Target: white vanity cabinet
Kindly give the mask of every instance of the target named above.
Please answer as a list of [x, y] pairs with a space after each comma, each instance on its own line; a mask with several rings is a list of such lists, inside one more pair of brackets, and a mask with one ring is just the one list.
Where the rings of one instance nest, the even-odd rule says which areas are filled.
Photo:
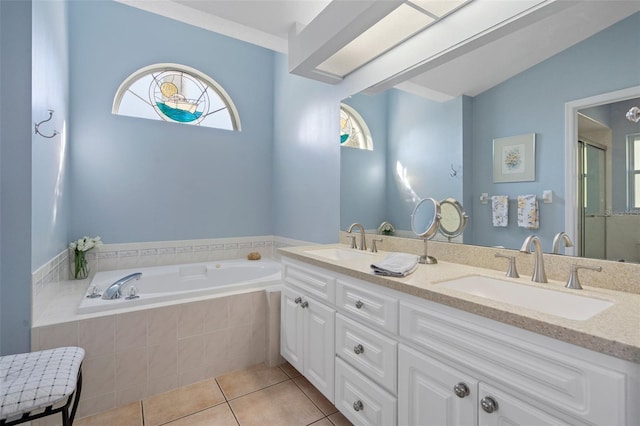
[[303, 262], [284, 259], [285, 288], [282, 295], [282, 355], [325, 395], [355, 425], [397, 425], [428, 426], [460, 425], [479, 426], [504, 424], [537, 425], [597, 425], [640, 426], [640, 365], [609, 356], [496, 321]]
[[570, 424], [539, 409], [515, 397], [509, 393], [481, 382], [467, 374], [402, 344], [399, 350], [399, 370], [398, 425], [443, 426], [483, 426], [512, 424], [541, 426], [548, 425], [566, 425]]
[[[471, 425], [502, 424], [557, 424], [632, 425], [637, 423], [627, 403], [630, 390], [637, 394], [637, 365], [603, 355], [578, 347], [427, 301], [419, 303], [402, 301], [400, 305], [400, 337], [416, 350], [401, 347], [399, 358], [399, 405], [408, 409], [410, 415], [416, 411], [404, 397], [419, 387], [430, 389], [431, 403], [438, 404], [446, 400], [452, 405], [451, 412], [459, 411], [456, 415], [469, 420]], [[458, 384], [465, 384], [469, 390], [469, 395], [457, 399]], [[437, 424], [408, 419], [405, 424]], [[498, 405], [492, 412], [488, 398], [492, 398]], [[478, 408], [467, 408], [467, 402]], [[438, 386], [426, 385], [430, 381]], [[451, 373], [447, 379], [444, 372]], [[439, 369], [444, 373], [433, 373]]]
[[[332, 277], [318, 272], [317, 270], [290, 263], [284, 263], [284, 276], [285, 286], [281, 294], [281, 355], [299, 371], [328, 399], [333, 403], [334, 395], [335, 365], [334, 361], [335, 347], [335, 310], [330, 299], [332, 295], [335, 284]], [[322, 299], [327, 300], [330, 304], [321, 302]]]

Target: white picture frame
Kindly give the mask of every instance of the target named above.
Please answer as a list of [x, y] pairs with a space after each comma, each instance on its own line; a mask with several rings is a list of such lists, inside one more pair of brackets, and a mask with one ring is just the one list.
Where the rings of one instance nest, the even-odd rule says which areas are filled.
[[535, 133], [530, 133], [521, 135], [497, 139], [493, 139], [493, 183], [535, 181]]

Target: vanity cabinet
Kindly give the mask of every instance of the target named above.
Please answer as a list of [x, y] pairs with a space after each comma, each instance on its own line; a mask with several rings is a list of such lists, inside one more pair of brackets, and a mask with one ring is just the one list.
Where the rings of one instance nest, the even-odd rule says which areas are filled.
[[[320, 302], [317, 297], [323, 298], [328, 297], [329, 289], [333, 285], [332, 278], [301, 267], [289, 264], [285, 269], [285, 286], [281, 294], [281, 355], [294, 367], [299, 371], [328, 399], [333, 403], [334, 395], [335, 365], [334, 361], [335, 347], [334, 339], [335, 331], [335, 309], [330, 305]], [[293, 279], [287, 281], [287, 272]], [[291, 282], [304, 284], [299, 287]], [[314, 297], [309, 289], [313, 289]]]
[[499, 424], [548, 425], [637, 425], [640, 412], [636, 402], [640, 394], [640, 368], [638, 364], [605, 355], [496, 321], [303, 262], [283, 259], [285, 288], [282, 294], [282, 355], [325, 395], [355, 425], [495, 425]]
[[398, 425], [443, 426], [485, 426], [510, 424], [533, 425], [539, 426], [548, 425], [565, 425], [582, 423], [568, 423], [529, 404], [496, 387], [480, 382], [476, 378], [415, 350], [401, 344], [399, 351], [399, 370]]

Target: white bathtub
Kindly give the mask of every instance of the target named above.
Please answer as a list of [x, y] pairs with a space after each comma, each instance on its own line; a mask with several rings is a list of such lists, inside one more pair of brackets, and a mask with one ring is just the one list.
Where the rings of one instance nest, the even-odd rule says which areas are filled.
[[[153, 303], [184, 299], [214, 294], [264, 288], [281, 283], [281, 268], [279, 263], [268, 259], [262, 259], [257, 261], [241, 260], [226, 260], [192, 264], [149, 267], [97, 272], [92, 280], [78, 308], [78, 313], [83, 314], [125, 308]], [[132, 280], [123, 287], [123, 298], [108, 301], [101, 298], [88, 298], [95, 286], [101, 294], [113, 283], [123, 277], [136, 272], [142, 273], [139, 280]], [[129, 294], [131, 286], [136, 287], [138, 298], [130, 299], [124, 298]]]

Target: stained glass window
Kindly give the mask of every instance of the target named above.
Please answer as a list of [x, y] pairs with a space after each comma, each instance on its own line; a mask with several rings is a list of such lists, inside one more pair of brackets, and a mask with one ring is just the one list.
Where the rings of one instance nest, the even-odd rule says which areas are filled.
[[373, 144], [370, 132], [364, 120], [356, 110], [345, 104], [341, 104], [340, 109], [340, 142], [341, 146], [345, 146], [367, 150], [373, 150]]
[[240, 131], [240, 119], [236, 108], [226, 91], [213, 79], [200, 71], [183, 65], [173, 64], [155, 64], [143, 68], [133, 73], [122, 83], [115, 96], [112, 112], [116, 114], [186, 124]]

